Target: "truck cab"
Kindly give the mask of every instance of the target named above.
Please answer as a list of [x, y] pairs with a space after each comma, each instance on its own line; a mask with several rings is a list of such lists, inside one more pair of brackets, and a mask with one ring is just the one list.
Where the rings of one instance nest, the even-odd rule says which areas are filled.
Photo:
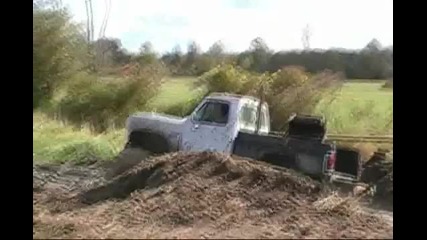
[[[189, 117], [182, 131], [182, 137], [180, 150], [191, 151], [213, 151], [231, 154], [234, 141], [240, 131], [252, 133], [256, 132], [257, 122], [257, 116], [259, 100], [251, 97], [225, 94], [214, 93], [204, 99]], [[261, 118], [259, 133], [266, 135], [270, 132], [270, 123], [269, 118], [268, 105], [264, 103], [261, 108]]]

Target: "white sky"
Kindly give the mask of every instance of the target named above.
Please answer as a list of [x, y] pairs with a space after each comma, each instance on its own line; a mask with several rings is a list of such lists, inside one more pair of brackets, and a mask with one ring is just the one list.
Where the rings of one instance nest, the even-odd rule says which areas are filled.
[[[215, 41], [221, 40], [229, 51], [242, 51], [248, 48], [251, 40], [257, 37], [262, 37], [273, 50], [281, 50], [298, 49], [302, 48], [302, 30], [308, 23], [312, 33], [310, 44], [312, 48], [341, 48], [358, 49], [363, 48], [371, 39], [376, 38], [385, 46], [393, 45], [393, 0], [220, 0], [111, 0], [111, 12], [105, 35], [109, 37], [120, 38], [124, 47], [135, 52], [144, 41], [151, 41], [156, 51], [163, 52], [171, 50], [176, 44], [180, 44], [182, 51], [186, 50], [188, 42], [194, 40], [200, 45], [203, 50], [207, 50]], [[85, 0], [63, 0], [63, 4], [71, 10], [75, 20], [82, 23], [86, 22]], [[95, 36], [97, 38], [105, 10], [106, 0], [92, 0], [94, 10]]]

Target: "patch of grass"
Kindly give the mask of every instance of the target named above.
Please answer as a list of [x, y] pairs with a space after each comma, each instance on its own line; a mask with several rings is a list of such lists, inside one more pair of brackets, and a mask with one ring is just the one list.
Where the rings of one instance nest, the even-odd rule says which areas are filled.
[[346, 83], [340, 91], [333, 95], [325, 98], [320, 102], [315, 111], [318, 114], [324, 115], [327, 119], [329, 132], [334, 133], [365, 134], [393, 134], [393, 91], [382, 88], [384, 81], [368, 82], [355, 82], [351, 81]]
[[192, 77], [171, 77], [165, 79], [159, 94], [149, 103], [149, 108], [156, 112], [160, 112], [165, 111], [169, 109], [173, 106], [176, 106], [181, 104], [185, 104], [191, 101], [199, 96], [204, 93], [204, 88], [195, 88], [194, 84], [198, 78]]
[[33, 113], [33, 160], [37, 162], [55, 162], [59, 163], [68, 162], [73, 162], [77, 164], [95, 160], [109, 160], [116, 156], [122, 148], [124, 143], [124, 130], [111, 131], [105, 134], [94, 135], [89, 129], [85, 128], [78, 129], [65, 125], [61, 124], [61, 122], [50, 119], [43, 114], [39, 113]]

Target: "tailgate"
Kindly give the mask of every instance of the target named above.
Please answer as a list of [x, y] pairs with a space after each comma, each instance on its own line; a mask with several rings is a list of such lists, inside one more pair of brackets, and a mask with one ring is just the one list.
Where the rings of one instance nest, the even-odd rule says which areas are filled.
[[335, 165], [334, 169], [326, 170], [325, 174], [327, 175], [331, 182], [346, 183], [351, 184], [358, 181], [360, 177], [361, 169], [361, 158], [360, 154], [358, 150], [352, 148], [342, 147], [338, 147], [336, 150], [336, 158]]
[[337, 147], [336, 152], [337, 150], [337, 157], [335, 165], [335, 172], [339, 172], [346, 176], [351, 176], [354, 178], [358, 180], [360, 178], [362, 165], [361, 156], [358, 150], [354, 148], [344, 147]]

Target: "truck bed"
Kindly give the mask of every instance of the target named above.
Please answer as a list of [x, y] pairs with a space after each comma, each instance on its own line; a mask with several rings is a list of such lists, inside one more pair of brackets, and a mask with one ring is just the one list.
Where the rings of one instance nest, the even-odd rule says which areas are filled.
[[276, 165], [297, 170], [309, 175], [317, 177], [321, 177], [324, 172], [323, 168], [324, 162], [324, 156], [331, 148], [331, 146], [323, 143], [316, 139], [312, 139], [291, 137], [283, 137], [275, 135], [261, 135], [243, 132], [239, 132], [237, 137], [234, 143], [233, 154], [266, 162]]

